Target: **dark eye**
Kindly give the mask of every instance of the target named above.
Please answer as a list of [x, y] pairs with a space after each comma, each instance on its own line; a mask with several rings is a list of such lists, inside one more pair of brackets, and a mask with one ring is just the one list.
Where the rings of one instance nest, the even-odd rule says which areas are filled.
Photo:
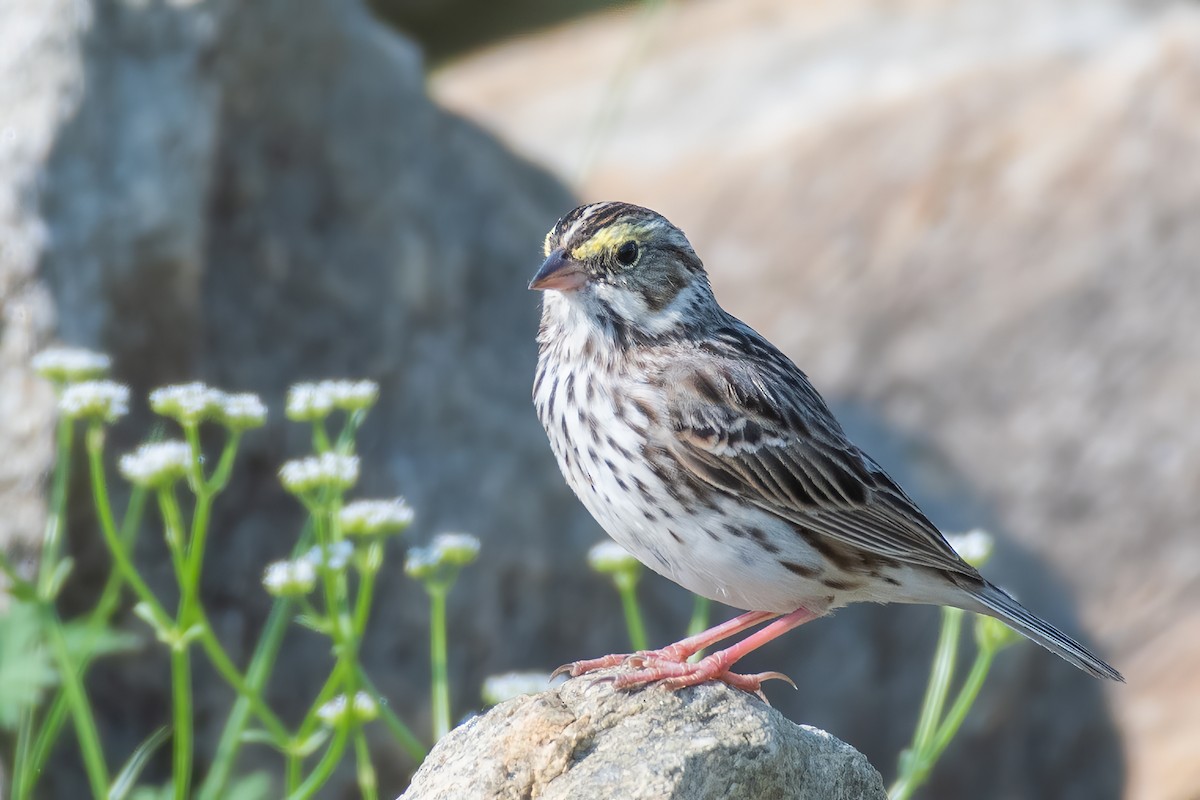
[[620, 246], [616, 252], [616, 259], [622, 266], [630, 266], [637, 260], [638, 254], [638, 245], [633, 241], [627, 241]]

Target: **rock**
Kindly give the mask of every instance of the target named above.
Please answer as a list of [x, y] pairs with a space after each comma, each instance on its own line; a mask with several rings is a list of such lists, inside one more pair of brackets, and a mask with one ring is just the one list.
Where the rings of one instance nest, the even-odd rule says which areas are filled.
[[[272, 412], [271, 426], [248, 436], [231, 490], [217, 505], [203, 590], [211, 618], [235, 661], [246, 660], [269, 602], [259, 583], [264, 564], [289, 552], [297, 536], [301, 508], [279, 488], [276, 471], [283, 460], [306, 451], [308, 433], [283, 421], [282, 396], [293, 381], [329, 377], [365, 377], [380, 381], [383, 399], [363, 431], [361, 497], [406, 495], [417, 511], [416, 541], [443, 529], [471, 531], [483, 540], [484, 562], [466, 573], [451, 602], [455, 696], [472, 701], [488, 673], [566, 659], [543, 646], [546, 596], [567, 619], [590, 607], [585, 553], [600, 534], [564, 486], [530, 404], [538, 299], [524, 287], [538, 264], [543, 234], [574, 201], [557, 181], [510, 153], [489, 135], [429, 102], [417, 48], [378, 23], [359, 1], [311, 0], [299, 14], [293, 1], [144, 3], [136, 0], [14, 0], [0, 4], [0, 94], [6, 109], [0, 128], [0, 411], [0, 446], [7, 455], [0, 467], [0, 546], [11, 548], [40, 538], [54, 414], [51, 393], [27, 368], [28, 357], [55, 339], [110, 352], [117, 377], [134, 386], [135, 412], [109, 439], [114, 456], [151, 435], [143, 392], [157, 385], [190, 378], [263, 394]], [[399, 543], [389, 556], [364, 654], [382, 690], [419, 731], [423, 725], [428, 670], [425, 593], [401, 574]], [[166, 717], [166, 663], [142, 655], [99, 666], [92, 678], [111, 764], [117, 765]], [[300, 634], [286, 644], [271, 700], [289, 720], [307, 706], [328, 667], [327, 644]], [[76, 567], [66, 608], [84, 604], [108, 567], [93, 526], [81, 512], [72, 523]], [[196, 670], [199, 770], [232, 698], [220, 680], [202, 665]], [[86, 790], [73, 768], [47, 770], [39, 796], [76, 796]], [[156, 587], [170, 584], [161, 542], [148, 530], [139, 555]], [[411, 765], [390, 758], [380, 785], [398, 792]], [[621, 629], [616, 618], [587, 637], [597, 651]]]
[[493, 798], [585, 799], [685, 797], [689, 800], [787, 800], [791, 798], [815, 800], [886, 798], [881, 777], [862, 754], [822, 730], [794, 724], [759, 699], [714, 682], [674, 693], [655, 688], [629, 693], [589, 677], [572, 680], [537, 695], [518, 697], [462, 724], [438, 743], [413, 778], [404, 800], [483, 800]]
[[[1090, 640], [1130, 679], [1121, 687], [1094, 685], [1030, 646], [1004, 654], [966, 728], [934, 775], [927, 797], [1192, 797], [1200, 780], [1195, 669], [1200, 590], [1194, 492], [1200, 478], [1200, 427], [1190, 423], [1200, 402], [1199, 186], [1187, 164], [1200, 154], [1200, 14], [1194, 4], [961, 0], [899, 4], [751, 2], [671, 5], [657, 17], [609, 15], [493, 49], [437, 74], [435, 96], [503, 134], [519, 150], [575, 174], [591, 152], [584, 196], [639, 201], [662, 211], [692, 236], [725, 306], [783, 347], [838, 406], [855, 437], [886, 464], [940, 524], [954, 531], [982, 523], [1000, 537], [997, 559], [985, 570], [1059, 625]], [[772, 698], [784, 712], [829, 729], [866, 753], [887, 774], [908, 734], [930, 654], [931, 610], [853, 608], [799, 630], [751, 669], [781, 669], [799, 680], [801, 692]], [[608, 101], [613, 73], [594, 68], [637, 41], [640, 55]], [[605, 110], [603, 136], [594, 131], [597, 108]]]

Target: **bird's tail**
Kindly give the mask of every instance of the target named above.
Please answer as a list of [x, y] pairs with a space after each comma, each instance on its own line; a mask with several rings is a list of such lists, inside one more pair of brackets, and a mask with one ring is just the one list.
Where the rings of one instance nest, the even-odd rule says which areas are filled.
[[1019, 632], [1078, 668], [1098, 678], [1124, 682], [1123, 676], [1084, 646], [1029, 611], [1002, 589], [989, 583], [961, 586], [983, 606], [979, 610], [1002, 621]]

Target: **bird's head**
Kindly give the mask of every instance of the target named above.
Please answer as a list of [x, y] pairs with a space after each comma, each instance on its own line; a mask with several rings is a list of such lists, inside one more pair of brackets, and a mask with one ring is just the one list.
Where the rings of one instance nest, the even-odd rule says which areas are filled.
[[713, 301], [703, 266], [684, 234], [660, 214], [642, 207], [618, 202], [603, 202], [578, 207], [559, 220], [546, 236], [544, 248], [546, 259], [530, 284], [530, 288], [556, 294], [599, 321], [610, 321], [650, 336], [662, 335], [680, 323], [681, 316], [689, 307]]

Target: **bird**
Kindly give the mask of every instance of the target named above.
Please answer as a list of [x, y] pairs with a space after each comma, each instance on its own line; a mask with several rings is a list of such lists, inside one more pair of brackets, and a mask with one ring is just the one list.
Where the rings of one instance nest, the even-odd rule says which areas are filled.
[[[1124, 680], [1120, 673], [1083, 645], [1034, 614], [960, 558], [937, 527], [884, 469], [851, 441], [807, 376], [772, 343], [718, 305], [704, 266], [684, 233], [659, 213], [637, 205], [611, 201], [580, 205], [558, 220], [544, 239], [544, 261], [528, 286], [543, 293], [533, 402], [565, 481], [607, 534], [646, 566], [696, 594], [745, 611], [726, 622], [659, 649], [576, 661], [559, 669], [575, 676], [623, 665], [613, 680], [620, 689], [660, 684], [672, 690], [714, 680], [760, 695], [763, 681], [786, 677], [776, 671], [747, 675], [731, 670], [744, 655], [806, 622], [856, 602], [928, 604], [955, 607], [993, 617], [1098, 679]], [[759, 625], [764, 627], [696, 661], [690, 657]]]

